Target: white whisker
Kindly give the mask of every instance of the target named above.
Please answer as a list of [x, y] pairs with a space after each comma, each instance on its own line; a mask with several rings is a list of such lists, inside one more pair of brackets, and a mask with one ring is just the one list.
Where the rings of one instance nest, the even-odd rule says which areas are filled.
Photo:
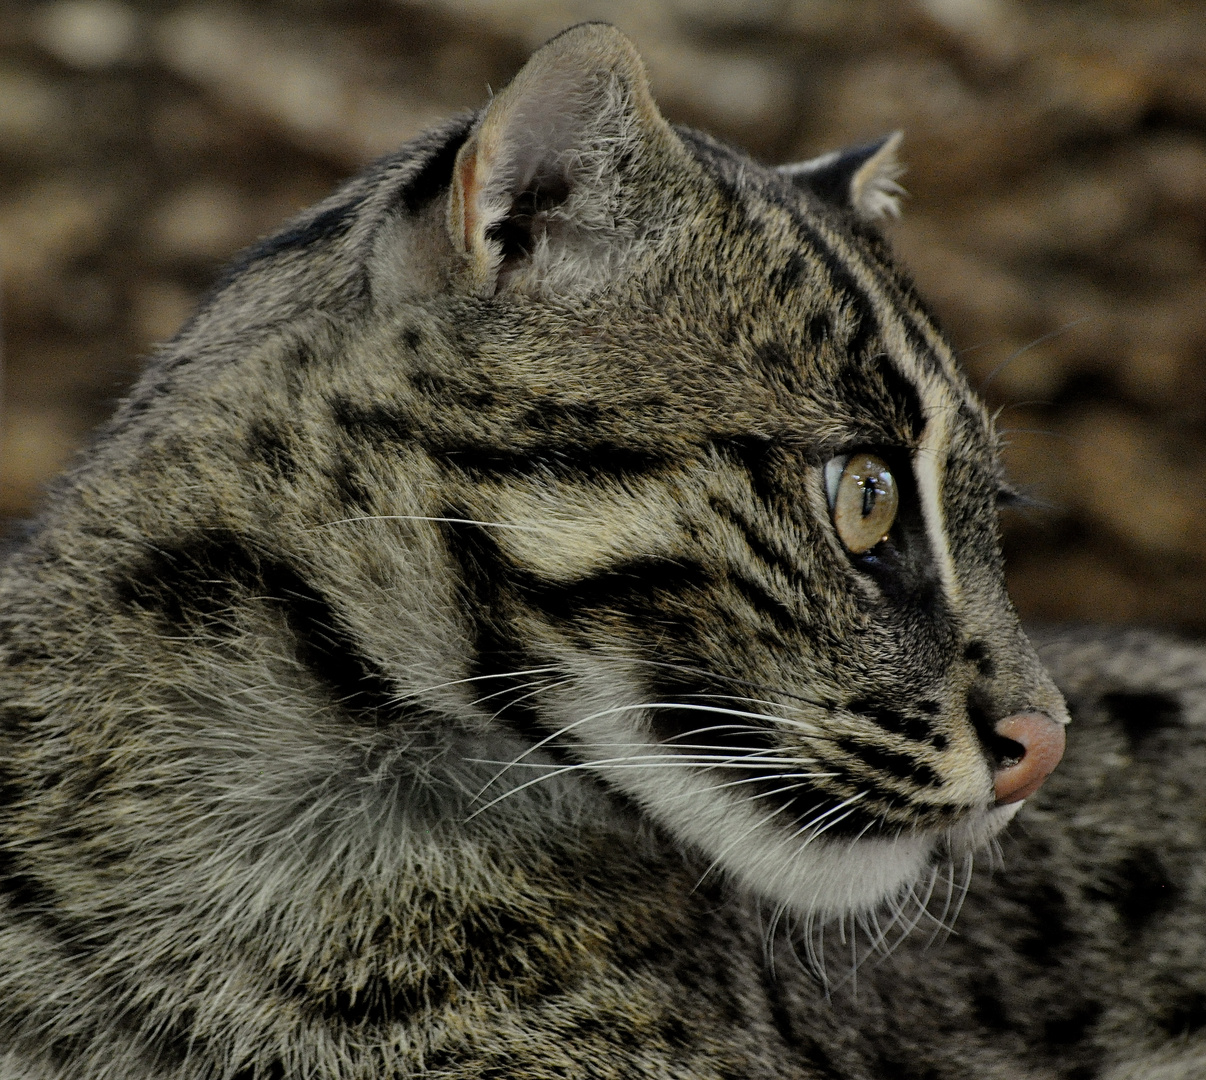
[[538, 526], [519, 525], [473, 519], [418, 515], [362, 515], [324, 522], [308, 527], [307, 532], [339, 525], [376, 521], [411, 521], [468, 525], [500, 529], [543, 533], [548, 530]]

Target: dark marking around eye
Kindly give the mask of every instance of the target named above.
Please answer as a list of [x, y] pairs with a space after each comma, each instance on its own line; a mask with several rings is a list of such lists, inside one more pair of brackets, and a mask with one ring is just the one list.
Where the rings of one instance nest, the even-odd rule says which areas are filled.
[[1181, 704], [1175, 697], [1159, 692], [1131, 692], [1118, 691], [1104, 694], [1100, 702], [1113, 719], [1119, 723], [1134, 749], [1143, 749], [1152, 738], [1163, 730], [1180, 725], [1184, 718]]
[[879, 366], [879, 376], [882, 380], [890, 401], [895, 405], [907, 431], [914, 441], [920, 438], [927, 424], [919, 395], [913, 383], [902, 374], [890, 359], [882, 357]]

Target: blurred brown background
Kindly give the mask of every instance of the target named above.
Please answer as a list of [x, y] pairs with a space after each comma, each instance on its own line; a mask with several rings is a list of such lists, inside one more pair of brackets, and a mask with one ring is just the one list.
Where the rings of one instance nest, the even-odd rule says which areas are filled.
[[792, 160], [904, 127], [910, 200], [891, 234], [1009, 433], [1012, 476], [1046, 506], [1008, 515], [1006, 535], [1013, 596], [1030, 617], [1160, 624], [1206, 632], [1206, 2], [1155, 0], [1079, 3], [1050, 0], [324, 0], [59, 0], [45, 3], [0, 1], [0, 287], [5, 363], [0, 431], [0, 522], [28, 514], [44, 484], [113, 405], [153, 342], [170, 336], [225, 259], [366, 162], [453, 110], [480, 105], [545, 37], [582, 18], [609, 18], [637, 40], [666, 114], [739, 142], [765, 161]]

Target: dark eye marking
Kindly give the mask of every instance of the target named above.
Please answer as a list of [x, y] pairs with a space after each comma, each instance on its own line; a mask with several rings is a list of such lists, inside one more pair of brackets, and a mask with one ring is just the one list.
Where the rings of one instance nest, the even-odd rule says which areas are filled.
[[912, 382], [904, 377], [893, 362], [888, 357], [880, 357], [879, 372], [888, 399], [903, 422], [906, 429], [913, 440], [919, 440], [927, 424], [919, 394]]

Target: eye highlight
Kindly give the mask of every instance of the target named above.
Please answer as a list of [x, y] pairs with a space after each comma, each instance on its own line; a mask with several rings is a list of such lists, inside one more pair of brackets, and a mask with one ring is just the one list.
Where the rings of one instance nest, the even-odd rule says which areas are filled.
[[830, 458], [825, 467], [825, 484], [834, 527], [843, 544], [851, 554], [863, 555], [885, 539], [895, 521], [899, 504], [899, 495], [896, 481], [886, 462], [876, 455], [864, 452]]

